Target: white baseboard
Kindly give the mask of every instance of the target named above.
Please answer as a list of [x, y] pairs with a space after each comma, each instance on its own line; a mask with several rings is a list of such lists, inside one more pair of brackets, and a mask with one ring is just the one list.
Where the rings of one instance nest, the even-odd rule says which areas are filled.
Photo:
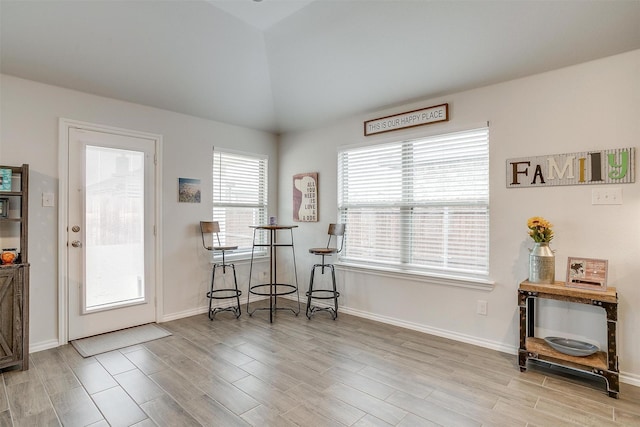
[[29, 353], [33, 353], [58, 347], [60, 345], [58, 340], [57, 339], [55, 340], [50, 340], [32, 344], [31, 342], [29, 348]]
[[351, 309], [347, 307], [340, 307], [340, 311], [352, 315], [365, 318], [383, 323], [401, 327], [408, 329], [458, 341], [510, 354], [517, 354], [517, 347], [513, 346], [507, 346], [500, 342], [481, 339], [468, 335], [458, 333], [402, 320], [390, 317], [382, 316], [376, 314], [358, 310]]
[[638, 387], [640, 387], [640, 375], [631, 374], [627, 373], [622, 373], [621, 371], [620, 376], [620, 382]]
[[208, 307], [205, 306], [194, 309], [173, 313], [167, 315], [163, 315], [162, 319], [159, 319], [159, 323], [172, 321], [205, 313], [208, 311]]
[[[173, 313], [163, 316], [159, 321], [159, 323], [171, 321], [206, 313], [208, 312], [208, 306], [205, 306], [197, 308], [180, 312]], [[220, 301], [212, 305], [213, 308], [218, 307], [228, 306], [230, 302]], [[251, 303], [259, 301], [268, 298], [266, 297], [256, 297], [251, 300]], [[241, 300], [241, 308], [242, 306], [246, 307], [246, 301], [244, 304]]]

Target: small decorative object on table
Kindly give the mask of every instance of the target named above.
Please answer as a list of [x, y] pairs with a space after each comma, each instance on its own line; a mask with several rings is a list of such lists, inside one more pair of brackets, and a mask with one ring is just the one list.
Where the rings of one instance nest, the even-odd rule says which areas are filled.
[[599, 347], [589, 343], [571, 339], [559, 337], [545, 337], [544, 341], [557, 351], [564, 354], [580, 357], [586, 357], [599, 351]]
[[553, 284], [555, 281], [555, 256], [549, 245], [554, 236], [551, 223], [541, 217], [530, 217], [527, 223], [529, 230], [528, 234], [534, 241], [534, 247], [530, 249], [529, 262], [529, 282], [534, 283], [542, 283]]
[[11, 191], [12, 189], [12, 170], [10, 169], [0, 168], [0, 191]]
[[8, 217], [9, 205], [9, 199], [7, 198], [0, 198], [0, 218], [6, 218]]
[[567, 277], [566, 286], [593, 290], [598, 291], [605, 291], [607, 288], [607, 281], [608, 261], [603, 259], [597, 259], [569, 257], [567, 264]]
[[3, 249], [1, 255], [0, 253], [0, 258], [1, 260], [3, 265], [8, 265], [13, 264], [16, 259], [17, 255], [17, 249], [15, 248], [11, 248], [9, 249]]

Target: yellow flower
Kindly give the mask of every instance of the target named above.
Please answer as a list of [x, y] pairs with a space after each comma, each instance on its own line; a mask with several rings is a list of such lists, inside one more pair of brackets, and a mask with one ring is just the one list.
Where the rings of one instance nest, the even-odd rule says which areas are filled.
[[528, 219], [527, 224], [529, 230], [528, 235], [536, 242], [550, 242], [553, 238], [554, 234], [552, 229], [553, 225], [548, 221], [544, 218], [535, 216]]
[[551, 228], [553, 225], [543, 218], [541, 217], [536, 217], [538, 216], [529, 218], [527, 225], [530, 228], [538, 227]]

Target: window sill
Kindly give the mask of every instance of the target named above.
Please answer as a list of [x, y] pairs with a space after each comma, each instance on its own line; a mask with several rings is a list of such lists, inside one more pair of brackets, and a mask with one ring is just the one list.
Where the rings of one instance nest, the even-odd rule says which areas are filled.
[[486, 291], [493, 291], [496, 282], [488, 280], [476, 279], [452, 275], [438, 274], [382, 267], [339, 262], [334, 264], [338, 270], [355, 272], [398, 279], [408, 280], [446, 286], [451, 286], [467, 288]]

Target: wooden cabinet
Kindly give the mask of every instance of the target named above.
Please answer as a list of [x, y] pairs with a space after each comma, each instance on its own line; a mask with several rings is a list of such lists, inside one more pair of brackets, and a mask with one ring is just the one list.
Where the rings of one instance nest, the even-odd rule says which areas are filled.
[[17, 265], [0, 267], [0, 369], [12, 366], [19, 366], [24, 370], [28, 369], [28, 290], [28, 267], [24, 264], [15, 264]]
[[8, 199], [8, 208], [0, 218], [0, 249], [15, 249], [18, 254], [17, 259], [11, 264], [0, 265], [0, 369], [17, 366], [24, 370], [28, 369], [29, 345], [29, 330], [28, 326], [29, 310], [29, 274], [28, 251], [28, 206], [29, 166], [25, 164], [18, 167], [0, 165], [0, 169], [11, 170], [12, 188], [0, 192], [0, 198]]
[[[597, 291], [566, 287], [562, 281], [554, 284], [536, 284], [525, 281], [519, 287], [520, 334], [519, 353], [519, 364], [521, 372], [526, 370], [526, 363], [528, 359], [534, 359], [603, 377], [607, 384], [608, 395], [617, 399], [619, 392], [619, 374], [617, 350], [617, 315], [618, 299], [616, 289], [609, 286], [606, 291]], [[581, 357], [568, 355], [557, 351], [551, 347], [542, 339], [534, 336], [535, 320], [535, 301], [539, 298], [543, 298], [596, 306], [604, 309], [606, 313], [607, 329], [607, 351], [599, 351], [589, 356]]]

